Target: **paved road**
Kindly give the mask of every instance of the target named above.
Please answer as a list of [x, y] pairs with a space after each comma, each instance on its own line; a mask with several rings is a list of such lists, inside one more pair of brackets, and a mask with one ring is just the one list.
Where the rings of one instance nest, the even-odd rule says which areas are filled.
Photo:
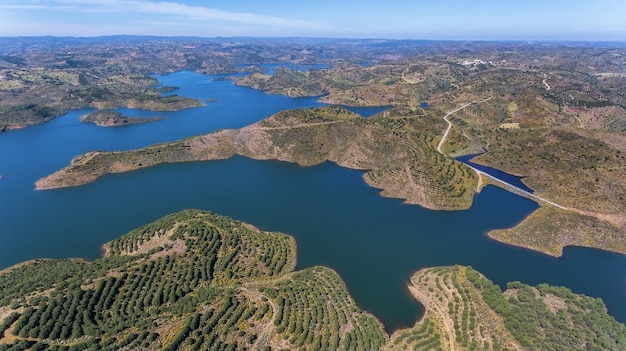
[[567, 210], [567, 208], [558, 204], [517, 187], [498, 178], [489, 174], [474, 168], [468, 165], [471, 168], [479, 175], [489, 179], [491, 184], [499, 187], [515, 194], [529, 199], [539, 203], [543, 203], [551, 205], [561, 209]]

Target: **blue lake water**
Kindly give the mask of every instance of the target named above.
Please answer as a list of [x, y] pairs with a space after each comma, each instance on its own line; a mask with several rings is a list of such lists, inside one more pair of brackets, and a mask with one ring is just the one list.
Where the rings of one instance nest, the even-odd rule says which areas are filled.
[[210, 76], [182, 72], [157, 78], [165, 85], [180, 86], [176, 94], [202, 99], [218, 99], [204, 107], [166, 113], [121, 109], [126, 114], [137, 116], [166, 116], [165, 121], [109, 129], [82, 123], [78, 117], [90, 110], [74, 111], [45, 124], [0, 134], [0, 221], [0, 268], [37, 257], [71, 257], [98, 258], [103, 243], [162, 216], [186, 208], [205, 209], [246, 221], [264, 230], [279, 231], [294, 235], [298, 244], [298, 269], [320, 264], [332, 267], [342, 276], [360, 307], [375, 314], [391, 330], [413, 324], [422, 312], [421, 307], [409, 294], [406, 285], [411, 274], [422, 267], [454, 264], [471, 265], [502, 286], [507, 282], [517, 280], [533, 285], [543, 283], [568, 286], [575, 292], [603, 298], [611, 314], [621, 321], [626, 321], [626, 256], [588, 249], [568, 248], [562, 258], [557, 259], [531, 251], [501, 244], [486, 237], [487, 230], [513, 226], [538, 207], [535, 203], [492, 186], [486, 187], [476, 198], [471, 210], [458, 212], [432, 211], [379, 196], [378, 190], [368, 187], [362, 179], [362, 172], [341, 168], [329, 162], [309, 168], [278, 161], [256, 161], [240, 157], [222, 161], [164, 165], [129, 173], [109, 175], [94, 183], [79, 187], [46, 191], [34, 191], [34, 181], [68, 164], [75, 155], [92, 150], [115, 150], [130, 149], [204, 133], [223, 128], [236, 128], [255, 122], [283, 109], [320, 106], [314, 98], [292, 99], [233, 85], [230, 81], [213, 81]]
[[388, 106], [366, 107], [356, 107], [337, 105], [356, 113], [362, 116], [367, 118], [384, 111], [391, 108]]
[[471, 162], [470, 160], [479, 155], [476, 154], [472, 155], [468, 155], [455, 158], [459, 161], [469, 165], [488, 174], [493, 176], [530, 193], [534, 193], [534, 190], [523, 183], [521, 178], [499, 170], [497, 169], [485, 166]]

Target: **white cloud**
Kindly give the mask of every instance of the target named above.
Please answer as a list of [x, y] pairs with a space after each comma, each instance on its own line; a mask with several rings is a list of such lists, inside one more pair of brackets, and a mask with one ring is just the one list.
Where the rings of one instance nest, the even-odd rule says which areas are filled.
[[306, 30], [323, 30], [326, 26], [315, 22], [251, 13], [243, 13], [224, 11], [219, 9], [199, 6], [192, 6], [180, 3], [163, 1], [131, 0], [55, 0], [51, 1], [31, 0], [24, 0], [17, 3], [0, 5], [0, 9], [32, 11], [37, 10], [91, 13], [107, 13], [124, 15], [131, 14], [164, 18], [165, 17], [188, 21], [202, 21], [221, 22], [233, 24], [264, 26], [276, 28]]

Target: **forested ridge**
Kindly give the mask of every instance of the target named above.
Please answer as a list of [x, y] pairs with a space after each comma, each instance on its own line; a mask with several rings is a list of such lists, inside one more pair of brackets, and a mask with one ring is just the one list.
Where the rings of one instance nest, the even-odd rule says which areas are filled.
[[107, 350], [130, 349], [244, 350], [249, 349], [269, 350], [378, 349], [385, 343], [387, 337], [378, 321], [358, 308], [348, 293], [345, 284], [334, 271], [323, 267], [312, 267], [295, 273], [295, 239], [283, 234], [263, 232], [249, 225], [216, 214], [190, 210], [167, 216], [107, 244], [107, 256], [90, 263], [79, 260], [36, 260], [6, 270], [0, 274], [0, 309], [1, 325], [0, 350]]
[[318, 266], [296, 271], [296, 242], [286, 234], [262, 231], [248, 224], [208, 212], [187, 209], [159, 219], [106, 244], [106, 255], [92, 262], [76, 259], [34, 260], [0, 271], [0, 350], [319, 350], [620, 350], [626, 346], [626, 328], [609, 315], [602, 300], [575, 294], [567, 288], [542, 285], [533, 287], [517, 282], [510, 283], [505, 292], [470, 266], [438, 267], [418, 271], [411, 279], [410, 289], [427, 310], [413, 328], [396, 331], [389, 337], [376, 318], [360, 309], [350, 295], [345, 284], [334, 270]]

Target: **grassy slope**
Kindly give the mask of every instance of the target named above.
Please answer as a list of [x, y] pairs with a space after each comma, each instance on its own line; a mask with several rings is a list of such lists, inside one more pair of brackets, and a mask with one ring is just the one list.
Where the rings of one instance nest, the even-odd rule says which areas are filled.
[[565, 128], [552, 129], [527, 129], [516, 131], [494, 131], [492, 138], [492, 145], [489, 152], [477, 158], [476, 162], [495, 166], [505, 171], [524, 176], [524, 182], [541, 194], [565, 206], [587, 211], [606, 213], [626, 213], [626, 180], [623, 175], [626, 160], [620, 151], [587, 133]]
[[[525, 177], [524, 182], [538, 194], [572, 210], [566, 211], [550, 208], [543, 209], [532, 214], [523, 224], [508, 231], [500, 231], [489, 234], [494, 238], [505, 242], [538, 250], [553, 255], [560, 255], [563, 247], [570, 245], [592, 247], [625, 253], [626, 223], [626, 179], [624, 175], [624, 152], [617, 147], [597, 137], [595, 133], [567, 128], [540, 128], [542, 129], [498, 130], [491, 132], [490, 138], [492, 145], [488, 153], [478, 157], [474, 161]], [[617, 144], [626, 140], [618, 135], [611, 135], [610, 143]]]
[[[471, 85], [473, 93], [464, 90], [456, 99], [458, 103], [479, 98], [478, 92], [492, 92], [492, 100], [473, 105], [455, 114], [452, 120], [457, 130], [443, 149], [452, 154], [476, 153], [477, 145], [489, 150], [472, 161], [524, 177], [523, 181], [540, 196], [566, 207], [571, 211], [562, 211], [552, 208], [534, 212], [522, 225], [511, 229], [504, 236], [502, 231], [490, 234], [494, 238], [510, 244], [527, 247], [552, 255], [560, 255], [564, 246], [570, 245], [591, 247], [625, 253], [623, 244], [626, 238], [626, 179], [623, 175], [626, 139], [622, 129], [615, 128], [626, 121], [626, 117], [620, 105], [624, 103], [622, 90], [616, 86], [600, 89], [608, 81], [599, 81], [591, 76], [574, 72], [559, 71], [547, 77], [551, 88], [547, 90], [542, 86], [543, 74], [526, 70], [490, 70], [469, 76], [465, 84]], [[587, 107], [588, 101], [605, 102], [614, 98], [611, 107]], [[498, 127], [506, 123], [516, 123], [521, 129], [506, 129]], [[591, 122], [589, 115], [593, 115], [595, 119]]]
[[595, 217], [551, 207], [542, 207], [514, 228], [492, 231], [488, 233], [490, 237], [502, 242], [524, 247], [546, 253], [558, 257], [562, 255], [564, 246], [572, 246], [589, 247], [626, 254], [626, 242], [624, 238], [623, 230], [606, 221], [601, 220]]

